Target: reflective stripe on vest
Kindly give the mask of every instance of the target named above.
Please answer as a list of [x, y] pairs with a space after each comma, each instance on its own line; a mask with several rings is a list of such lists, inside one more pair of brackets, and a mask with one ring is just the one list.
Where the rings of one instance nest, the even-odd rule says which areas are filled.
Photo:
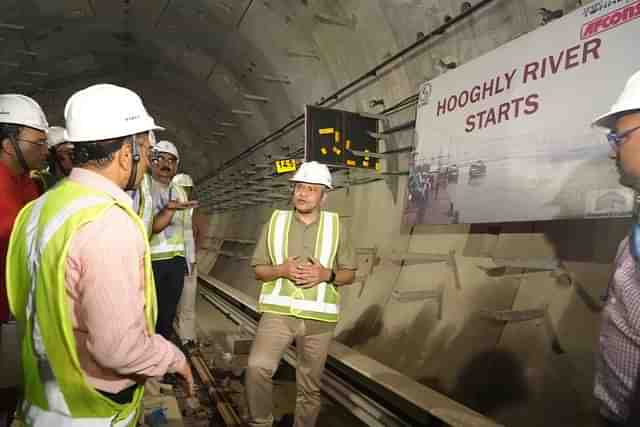
[[[164, 260], [173, 258], [177, 256], [185, 257], [184, 230], [184, 225], [186, 220], [187, 210], [183, 209], [175, 212], [171, 222], [180, 231], [175, 233], [171, 237], [167, 237], [167, 228], [158, 233], [154, 233], [151, 237], [150, 246], [151, 244], [151, 256], [152, 260]], [[187, 195], [181, 187], [177, 186], [170, 187], [177, 192], [177, 200], [182, 201], [187, 201]]]
[[[312, 288], [304, 289], [298, 287], [286, 278], [279, 278], [274, 281], [263, 283], [262, 290], [259, 300], [259, 310], [281, 314], [330, 322], [337, 322], [339, 313], [339, 294], [334, 285], [323, 282]], [[338, 247], [340, 229], [339, 216], [335, 213], [322, 211], [320, 215], [315, 245], [314, 256], [326, 269], [333, 266]], [[291, 222], [293, 218], [293, 212], [275, 210], [268, 225], [267, 240], [268, 251], [273, 265], [283, 264], [288, 257], [288, 239]]]
[[139, 189], [136, 193], [136, 198], [138, 210], [138, 214], [144, 223], [148, 236], [151, 236], [152, 232], [153, 216], [153, 206], [151, 190], [151, 179], [149, 175], [145, 173]]
[[[10, 306], [20, 325], [22, 354], [25, 383], [25, 397], [22, 407], [23, 419], [28, 426], [105, 426], [129, 427], [135, 425], [144, 387], [138, 387], [131, 403], [122, 405], [114, 402], [99, 393], [87, 383], [79, 361], [66, 292], [66, 261], [69, 245], [76, 231], [85, 224], [100, 218], [110, 207], [119, 206], [131, 217], [144, 236], [144, 225], [129, 206], [120, 203], [107, 194], [91, 190], [72, 181], [66, 180], [55, 188], [24, 208], [16, 219], [9, 245], [7, 260], [7, 284]], [[145, 238], [145, 312], [149, 331], [154, 329], [156, 310], [156, 299], [151, 270], [148, 246]]]

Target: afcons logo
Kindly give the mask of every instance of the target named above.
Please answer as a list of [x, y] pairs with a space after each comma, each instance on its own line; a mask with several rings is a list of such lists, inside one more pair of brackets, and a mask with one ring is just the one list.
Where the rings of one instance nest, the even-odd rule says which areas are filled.
[[581, 29], [581, 39], [586, 39], [608, 30], [627, 23], [639, 17], [640, 17], [640, 0], [639, 0], [601, 16], [598, 17], [583, 25]]

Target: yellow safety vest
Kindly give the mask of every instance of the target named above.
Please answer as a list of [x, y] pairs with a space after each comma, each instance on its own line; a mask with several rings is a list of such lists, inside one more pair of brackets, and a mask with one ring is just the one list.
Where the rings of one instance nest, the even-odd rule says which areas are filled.
[[[185, 257], [184, 226], [176, 227], [178, 231], [169, 237], [167, 231], [168, 227], [158, 233], [154, 233], [151, 237], [150, 246], [151, 244], [151, 258], [153, 261], [170, 259], [179, 256]], [[188, 209], [176, 211], [171, 222], [180, 222], [183, 226], [187, 220]], [[170, 187], [177, 193], [177, 200], [181, 202], [187, 202], [187, 197], [186, 193], [179, 185]]]
[[137, 204], [137, 212], [144, 224], [148, 236], [152, 236], [153, 214], [153, 208], [151, 186], [151, 175], [145, 174], [141, 182], [140, 187], [137, 191], [134, 199]]
[[[329, 322], [337, 322], [339, 315], [340, 294], [333, 284], [323, 282], [311, 288], [304, 289], [297, 286], [286, 278], [279, 278], [273, 281], [263, 283], [259, 301], [259, 311]], [[340, 233], [340, 222], [338, 213], [321, 211], [319, 219], [319, 225], [315, 245], [314, 256], [326, 268], [332, 268], [337, 253]], [[288, 257], [288, 236], [291, 222], [294, 215], [292, 211], [275, 210], [270, 220], [267, 233], [267, 242], [269, 255], [273, 265], [278, 265], [284, 263]]]
[[[124, 210], [138, 226], [141, 234], [145, 234], [142, 222], [132, 209], [106, 193], [94, 190], [69, 180], [65, 180], [57, 186], [23, 208], [16, 219], [9, 243], [6, 274], [8, 294], [10, 307], [20, 326], [25, 396], [21, 411], [21, 417], [26, 425], [34, 427], [64, 426], [77, 427], [85, 426], [132, 427], [136, 425], [144, 387], [138, 387], [130, 404], [118, 404], [99, 393], [89, 384], [80, 366], [65, 287], [66, 260], [70, 242], [80, 227], [99, 218], [110, 208], [117, 206]], [[144, 260], [145, 288], [145, 313], [148, 331], [154, 331], [156, 318], [156, 299], [147, 240], [144, 238], [146, 247]]]

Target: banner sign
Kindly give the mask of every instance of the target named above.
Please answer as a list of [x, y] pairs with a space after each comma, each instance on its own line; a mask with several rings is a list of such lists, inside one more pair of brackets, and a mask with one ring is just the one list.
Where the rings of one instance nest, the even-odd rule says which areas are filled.
[[633, 192], [620, 185], [614, 162], [608, 158], [609, 148], [602, 130], [590, 128], [595, 117], [606, 112], [617, 98], [629, 77], [640, 68], [640, 55], [636, 55], [640, 38], [640, 0], [600, 0], [583, 7], [566, 16], [518, 38], [456, 69], [449, 71], [421, 85], [416, 123], [416, 149], [413, 156], [405, 209], [404, 222], [412, 224], [476, 223], [598, 217], [622, 217], [632, 215]]

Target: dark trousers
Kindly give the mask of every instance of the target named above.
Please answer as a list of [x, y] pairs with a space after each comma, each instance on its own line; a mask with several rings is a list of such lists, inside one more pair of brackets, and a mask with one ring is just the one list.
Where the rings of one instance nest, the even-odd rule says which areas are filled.
[[166, 260], [153, 261], [152, 264], [156, 289], [158, 305], [158, 316], [156, 328], [157, 333], [170, 340], [172, 326], [184, 285], [184, 278], [187, 266], [184, 257], [176, 257]]

